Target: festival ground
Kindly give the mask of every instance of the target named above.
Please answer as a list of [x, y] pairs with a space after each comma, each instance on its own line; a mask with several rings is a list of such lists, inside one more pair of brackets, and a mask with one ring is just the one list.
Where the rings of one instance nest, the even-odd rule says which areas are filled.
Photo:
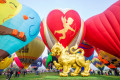
[[[120, 77], [118, 76], [110, 76], [106, 75], [108, 76], [104, 75], [94, 75], [96, 76], [92, 75], [88, 77], [84, 77], [78, 76], [74, 77], [68, 76], [70, 77], [59, 77], [59, 75], [58, 74], [54, 72], [55, 73], [51, 72], [48, 72], [50, 73], [44, 72], [46, 73], [42, 73], [38, 75], [35, 75], [35, 73], [29, 73], [24, 76], [21, 74], [20, 73], [20, 77], [15, 77], [14, 79], [14, 74], [10, 80], [120, 80]], [[0, 80], [6, 80], [6, 76], [2, 75], [1, 77], [0, 75]]]

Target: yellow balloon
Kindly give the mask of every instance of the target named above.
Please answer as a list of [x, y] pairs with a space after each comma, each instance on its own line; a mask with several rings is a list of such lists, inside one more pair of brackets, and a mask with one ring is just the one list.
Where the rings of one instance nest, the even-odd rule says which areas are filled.
[[45, 46], [43, 42], [40, 38], [36, 37], [38, 38], [35, 38], [34, 40], [24, 47], [16, 52], [17, 55], [19, 59], [23, 65], [26, 70], [29, 66], [31, 64], [36, 60], [38, 59], [36, 58], [40, 58], [39, 57], [43, 52], [45, 48]]
[[16, 0], [6, 0], [6, 2], [4, 3], [0, 2], [0, 16], [1, 14], [0, 19], [0, 25], [6, 21], [7, 20], [13, 17], [18, 14], [21, 10], [22, 9], [22, 5]]
[[13, 61], [14, 56], [12, 54], [11, 57], [7, 57], [0, 62], [0, 69], [4, 69], [8, 67]]

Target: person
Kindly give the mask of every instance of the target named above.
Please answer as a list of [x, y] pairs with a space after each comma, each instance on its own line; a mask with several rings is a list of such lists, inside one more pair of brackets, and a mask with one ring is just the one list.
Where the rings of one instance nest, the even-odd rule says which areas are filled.
[[98, 71], [99, 76], [100, 75], [100, 71]]
[[117, 69], [114, 70], [115, 76], [119, 75], [117, 74], [117, 72], [118, 74]]
[[95, 71], [93, 69], [93, 73], [95, 76]]
[[110, 70], [109, 69], [110, 75], [112, 75], [112, 71]]
[[117, 70], [117, 76], [119, 76], [119, 70]]
[[20, 71], [18, 71], [18, 78], [20, 74]]
[[108, 71], [108, 75], [110, 75], [110, 71]]
[[15, 77], [19, 76], [18, 75], [18, 71], [15, 72]]
[[6, 79], [9, 80], [10, 80], [10, 70], [7, 71], [7, 75]]
[[25, 70], [22, 72], [24, 77], [26, 75], [26, 71]]
[[106, 77], [107, 76], [107, 72], [105, 72]]
[[11, 70], [10, 73], [10, 79], [13, 73], [13, 70]]

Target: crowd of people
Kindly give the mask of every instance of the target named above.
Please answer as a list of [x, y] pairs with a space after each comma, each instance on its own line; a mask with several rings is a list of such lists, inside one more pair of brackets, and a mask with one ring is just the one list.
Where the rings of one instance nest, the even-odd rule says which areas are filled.
[[[14, 78], [19, 78], [19, 77], [21, 73], [24, 77], [27, 73], [35, 73], [37, 75], [41, 74], [39, 73], [50, 72], [58, 72], [59, 75], [59, 71], [60, 72], [64, 71], [62, 69], [58, 70], [54, 69], [44, 70], [38, 71], [40, 70], [32, 71], [28, 71], [28, 72], [25, 70], [20, 70], [22, 71], [18, 70], [16, 70], [10, 69], [12, 70], [9, 69], [5, 72], [2, 73], [6, 76], [6, 80], [11, 80], [9, 79], [13, 76]], [[120, 74], [120, 71], [116, 69], [112, 70], [110, 69], [106, 71], [102, 71], [98, 70], [97, 71], [93, 70], [90, 70], [90, 74], [93, 75], [107, 75], [105, 76], [109, 75], [110, 76], [111, 75], [120, 76], [119, 72]], [[70, 70], [70, 72], [71, 72], [75, 71], [72, 69], [73, 71]], [[12, 75], [14, 74], [14, 76]]]
[[93, 70], [90, 71], [90, 74], [96, 75], [94, 74], [103, 75], [107, 75], [105, 76], [109, 75], [110, 76], [111, 75], [120, 76], [120, 71], [116, 69], [112, 70], [110, 69], [107, 71], [103, 71], [105, 72], [98, 70], [96, 72]]
[[[12, 68], [12, 70], [8, 69], [7, 71], [3, 73], [6, 77], [6, 80], [10, 80], [10, 79], [12, 76], [15, 78], [15, 77], [19, 77], [22, 72], [23, 76], [25, 76], [27, 72], [26, 70], [22, 71], [18, 70], [14, 71]], [[13, 75], [14, 73], [16, 75], [13, 76]]]

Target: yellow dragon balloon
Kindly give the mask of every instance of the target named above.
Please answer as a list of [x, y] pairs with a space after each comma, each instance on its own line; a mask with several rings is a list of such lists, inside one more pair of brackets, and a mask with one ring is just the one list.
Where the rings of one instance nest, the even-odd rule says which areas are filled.
[[[80, 48], [78, 50], [77, 47], [77, 45], [71, 47], [70, 50], [70, 52], [73, 54], [70, 54], [66, 51], [68, 51], [68, 47], [65, 48], [61, 45], [63, 44], [58, 43], [54, 43], [56, 44], [52, 47], [51, 52], [52, 53], [51, 56], [57, 56], [55, 55], [59, 56], [58, 60], [58, 64], [56, 61], [53, 61], [54, 65], [58, 68], [62, 68], [61, 67], [63, 68], [63, 73], [60, 73], [59, 75], [64, 77], [68, 76], [68, 74], [70, 71], [70, 67], [72, 67], [76, 68], [74, 72], [70, 74], [72, 75], [70, 76], [78, 76], [78, 75], [80, 72], [82, 67], [84, 67], [84, 71], [80, 74], [84, 77], [85, 76], [89, 76], [90, 75], [89, 70], [90, 72], [90, 61], [89, 60], [85, 61], [84, 52], [84, 50]], [[81, 54], [80, 54], [76, 52], [81, 51]], [[73, 51], [73, 49], [77, 49], [77, 50]]]

